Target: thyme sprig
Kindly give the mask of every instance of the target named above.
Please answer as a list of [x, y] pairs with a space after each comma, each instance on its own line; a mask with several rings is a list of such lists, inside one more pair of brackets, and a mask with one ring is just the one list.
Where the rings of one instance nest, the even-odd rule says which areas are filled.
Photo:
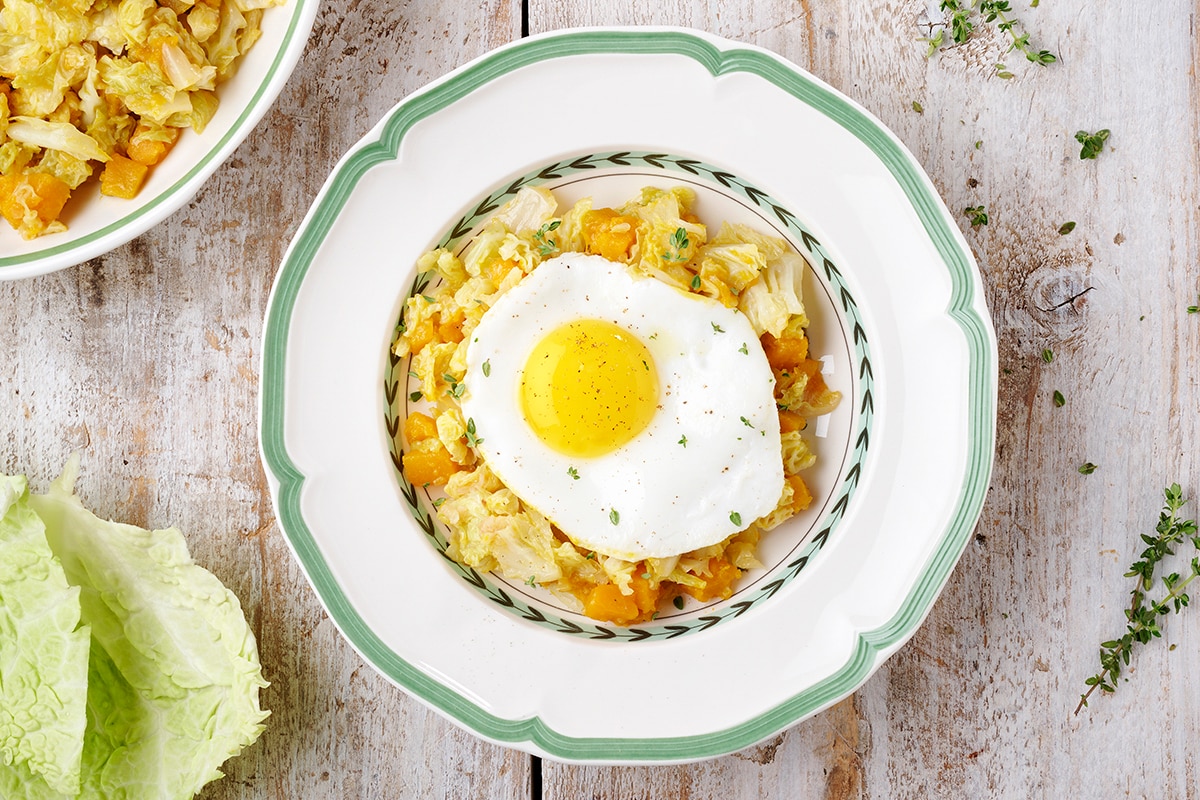
[[478, 435], [476, 425], [474, 420], [471, 417], [467, 422], [465, 433], [467, 444], [472, 447], [477, 447], [483, 442], [483, 438]]
[[1113, 693], [1122, 669], [1130, 664], [1132, 652], [1136, 644], [1145, 644], [1162, 635], [1160, 617], [1179, 612], [1190, 603], [1185, 588], [1200, 575], [1200, 557], [1192, 557], [1187, 574], [1174, 572], [1161, 578], [1165, 594], [1159, 599], [1149, 599], [1147, 594], [1156, 586], [1154, 575], [1158, 566], [1165, 558], [1174, 554], [1176, 546], [1185, 540], [1190, 540], [1196, 550], [1200, 552], [1200, 534], [1195, 520], [1182, 520], [1178, 512], [1187, 503], [1177, 482], [1164, 490], [1165, 504], [1153, 535], [1144, 534], [1140, 537], [1147, 547], [1124, 576], [1136, 578], [1129, 609], [1124, 610], [1128, 625], [1125, 634], [1119, 638], [1101, 643], [1099, 654], [1100, 671], [1084, 681], [1088, 688], [1082, 695], [1074, 713], [1078, 714], [1086, 706], [1091, 695], [1098, 689], [1105, 693]]
[[[966, 42], [980, 24], [992, 24], [1010, 39], [1009, 52], [1018, 51], [1030, 62], [1042, 66], [1057, 62], [1057, 57], [1051, 51], [1034, 47], [1030, 42], [1030, 34], [1021, 28], [1013, 14], [1009, 0], [941, 0], [940, 9], [945, 15], [940, 23], [930, 22], [930, 35], [922, 39], [928, 46], [926, 57], [931, 57], [941, 49]], [[996, 68], [997, 76], [1006, 79], [1014, 76], [1004, 65], [997, 63]]]
[[443, 380], [449, 385], [445, 395], [458, 399], [462, 397], [466, 388], [465, 383], [461, 382], [449, 373], [444, 373]]
[[561, 224], [561, 220], [556, 219], [542, 225], [534, 234], [534, 240], [537, 245], [539, 254], [544, 257], [555, 251], [558, 247], [557, 241], [552, 238], [548, 238], [548, 234], [558, 229]]

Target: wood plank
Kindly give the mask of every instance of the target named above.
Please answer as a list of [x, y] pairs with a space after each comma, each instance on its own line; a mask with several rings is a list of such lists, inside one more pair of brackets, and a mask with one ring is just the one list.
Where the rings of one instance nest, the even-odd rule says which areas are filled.
[[[1082, 4], [1054, 3], [1018, 13], [1062, 62], [1044, 70], [1019, 62], [994, 35], [925, 61], [915, 56], [887, 61], [894, 82], [858, 80], [858, 98], [882, 117], [918, 155], [953, 211], [985, 203], [991, 222], [975, 231], [963, 226], [980, 262], [1000, 341], [1000, 420], [993, 487], [975, 538], [926, 624], [909, 645], [868, 684], [861, 696], [879, 749], [868, 758], [867, 783], [875, 797], [902, 787], [928, 796], [1053, 797], [1083, 791], [1086, 796], [1193, 797], [1195, 757], [1184, 742], [1200, 728], [1200, 704], [1182, 675], [1196, 673], [1198, 618], [1168, 619], [1167, 640], [1144, 648], [1114, 698], [1097, 698], [1085, 714], [1071, 715], [1102, 641], [1121, 634], [1130, 583], [1122, 575], [1156, 521], [1162, 486], [1179, 479], [1195, 496], [1200, 321], [1184, 311], [1197, 288], [1197, 189], [1194, 9], [1176, 4], [1182, 23], [1167, 33], [1144, 8], [1094, 15]], [[1074, 131], [1111, 128], [1110, 147], [1095, 161], [1081, 161]], [[855, 9], [861, 22], [903, 13], [901, 3], [881, 10]], [[996, 61], [1005, 61], [1017, 76], [1008, 82], [993, 76]], [[1101, 465], [1092, 476], [1076, 472], [1085, 460]], [[1078, 224], [1068, 236], [1057, 232], [1070, 219]], [[1054, 407], [1053, 391], [1062, 391], [1067, 405]], [[1046, 347], [1055, 355], [1048, 365], [1040, 355]]]
[[[862, 752], [869, 742], [854, 697], [762, 744], [726, 757], [684, 766], [618, 767], [570, 767], [548, 762], [542, 763], [545, 800], [579, 798], [732, 798], [738, 800], [757, 798], [823, 797], [840, 800], [863, 797]], [[823, 67], [836, 59], [838, 38], [844, 31], [845, 4], [761, 0], [738, 4], [717, 2], [667, 3], [638, 0], [619, 7], [583, 4], [530, 1], [531, 32], [577, 26], [628, 24], [689, 26], [773, 50], [801, 66], [825, 72], [818, 76], [835, 83], [842, 74]], [[668, 95], [670, 86], [657, 87]]]
[[[879, 116], [918, 157], [952, 210], [985, 204], [992, 222], [976, 230], [958, 218], [980, 261], [1001, 344], [1000, 420], [995, 480], [980, 526], [944, 595], [914, 639], [853, 698], [782, 734], [776, 756], [790, 759], [789, 773], [736, 756], [687, 767], [583, 770], [546, 765], [546, 797], [716, 796], [759, 797], [1051, 797], [1098, 786], [1095, 796], [1194, 797], [1195, 758], [1184, 743], [1200, 729], [1200, 707], [1193, 682], [1199, 656], [1187, 643], [1200, 621], [1169, 620], [1168, 641], [1147, 647], [1115, 698], [1098, 698], [1080, 718], [1071, 714], [1100, 642], [1121, 632], [1128, 581], [1121, 576], [1156, 517], [1162, 485], [1177, 479], [1196, 494], [1199, 326], [1185, 311], [1197, 292], [1197, 46], [1192, 8], [1178, 7], [1182, 23], [1166, 34], [1147, 10], [1134, 8], [1100, 18], [1074, 2], [1018, 10], [1042, 45], [1060, 54], [1062, 62], [1044, 70], [1024, 63], [994, 31], [927, 61], [922, 44], [924, 3], [756, 4], [733, 10], [717, 4], [635, 4], [614, 12], [535, 4], [545, 27], [624, 22], [688, 24], [766, 46], [808, 68]], [[1094, 162], [1080, 161], [1074, 131], [1111, 127], [1110, 149]], [[847, 765], [819, 743], [823, 729], [845, 730], [847, 717], [860, 732]], [[1075, 471], [1085, 459], [1102, 465], [1091, 477]], [[1006, 82], [994, 74], [1000, 60], [1017, 76]], [[1061, 410], [1050, 401], [1056, 388], [1068, 398]], [[1066, 237], [1057, 228], [1070, 219], [1078, 226]], [[1047, 346], [1056, 354], [1050, 365], [1039, 356]]]
[[[202, 797], [216, 799], [228, 797], [468, 797], [525, 798], [529, 796], [530, 760], [522, 753], [482, 742], [417, 703], [366, 666], [328, 620], [287, 549], [273, 519], [255, 449], [245, 448], [255, 456], [254, 484], [263, 489], [258, 547], [263, 570], [258, 589], [264, 624], [260, 638], [264, 664], [275, 666], [263, 699], [275, 715], [258, 746], [230, 765], [229, 779], [213, 785]], [[199, 202], [209, 202], [196, 219], [235, 231], [232, 252], [219, 254], [215, 263], [236, 264], [240, 253], [255, 258], [244, 290], [254, 358], [251, 375], [256, 373], [266, 293], [290, 237], [336, 160], [404, 95], [519, 33], [519, 4], [497, 0], [474, 8], [446, 9], [434, 1], [392, 6], [356, 2], [323, 8], [310, 39], [309, 52], [270, 116], [238, 152], [235, 162], [207, 185]], [[245, 192], [245, 185], [261, 179], [268, 185], [265, 192]], [[268, 180], [271, 175], [288, 175], [294, 186]]]
[[531, 760], [522, 753], [481, 742], [429, 711], [370, 670], [335, 630], [287, 549], [274, 518], [257, 450], [258, 359], [267, 294], [287, 243], [336, 160], [400, 98], [468, 59], [520, 34], [519, 3], [499, 1], [453, 9], [432, 1], [395, 5], [354, 2], [323, 6], [301, 65], [267, 118], [187, 207], [134, 242], [87, 264], [38, 279], [0, 284], [0, 394], [16, 413], [8, 417], [0, 465], [5, 471], [27, 473], [40, 488], [56, 475], [71, 450], [82, 450], [84, 464], [79, 487], [85, 502], [103, 516], [157, 528], [176, 524], [186, 533], [195, 559], [212, 570], [240, 597], [256, 636], [268, 681], [261, 701], [272, 713], [265, 735], [200, 795], [207, 800], [244, 798], [451, 797], [528, 798]]

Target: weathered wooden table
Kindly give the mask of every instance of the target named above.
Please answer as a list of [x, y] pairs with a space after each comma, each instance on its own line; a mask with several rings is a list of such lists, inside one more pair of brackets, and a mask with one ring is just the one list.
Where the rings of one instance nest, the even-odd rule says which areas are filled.
[[[1164, 618], [1165, 637], [1138, 651], [1117, 692], [1072, 715], [1085, 678], [1096, 671], [1098, 644], [1122, 632], [1130, 582], [1122, 575], [1157, 518], [1163, 486], [1178, 480], [1190, 496], [1200, 490], [1200, 315], [1187, 313], [1200, 291], [1200, 46], [1194, 2], [1104, 4], [1059, 0], [1013, 10], [1035, 42], [1060, 56], [1046, 69], [1027, 64], [993, 28], [928, 60], [921, 40], [937, 2], [826, 0], [638, 0], [602, 6], [582, 0], [324, 4], [302, 63], [270, 114], [190, 205], [136, 241], [89, 263], [41, 278], [0, 284], [0, 389], [6, 408], [0, 470], [26, 473], [43, 488], [75, 448], [85, 455], [80, 493], [99, 514], [147, 526], [179, 525], [197, 557], [240, 596], [259, 641], [272, 714], [266, 734], [201, 795], [205, 798], [612, 798], [1197, 797], [1200, 730], [1200, 610]], [[396, 100], [469, 59], [526, 33], [593, 24], [680, 24], [774, 49], [848, 94], [892, 127], [925, 167], [952, 210], [985, 205], [987, 225], [959, 219], [980, 263], [1000, 343], [999, 430], [993, 485], [976, 535], [923, 628], [856, 695], [762, 745], [725, 758], [683, 767], [615, 768], [561, 766], [480, 741], [439, 718], [377, 676], [337, 634], [291, 557], [274, 520], [256, 445], [257, 374], [264, 303], [285, 247], [332, 165]], [[1080, 160], [1076, 130], [1113, 132], [1097, 160]], [[998, 78], [995, 63], [1006, 62], [1014, 77]]]

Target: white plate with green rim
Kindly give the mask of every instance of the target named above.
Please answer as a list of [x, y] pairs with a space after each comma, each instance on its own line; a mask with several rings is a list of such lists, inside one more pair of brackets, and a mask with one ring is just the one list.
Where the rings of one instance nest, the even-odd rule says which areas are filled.
[[262, 36], [241, 59], [235, 76], [217, 86], [219, 109], [202, 134], [185, 130], [166, 158], [151, 170], [139, 194], [131, 200], [101, 196], [95, 179], [90, 180], [73, 193], [60, 219], [68, 226], [67, 231], [26, 240], [0, 218], [0, 280], [38, 276], [81, 263], [122, 245], [150, 229], [186, 204], [255, 127], [283, 88], [303, 52], [319, 6], [318, 0], [286, 0], [284, 6], [265, 8], [261, 22]]
[[[339, 162], [293, 240], [273, 288], [264, 331], [260, 445], [281, 527], [302, 568], [344, 636], [376, 670], [429, 706], [486, 739], [566, 762], [667, 763], [715, 757], [755, 744], [850, 694], [918, 628], [966, 545], [981, 510], [991, 471], [996, 405], [996, 348], [977, 269], [954, 221], [918, 164], [897, 139], [864, 110], [810, 75], [766, 51], [686, 29], [579, 29], [525, 39], [479, 58], [404, 100]], [[461, 248], [479, 222], [523, 185], [546, 185], [567, 201], [586, 195], [611, 204], [643, 184], [693, 187], [702, 221], [742, 220], [785, 236], [813, 267], [805, 285], [814, 350], [828, 356], [829, 383], [844, 393], [840, 408], [817, 426], [819, 462], [810, 511], [768, 534], [760, 547], [765, 569], [747, 574], [730, 600], [690, 607], [629, 629], [595, 622], [561, 607], [538, 590], [461, 568], [440, 554], [445, 539], [429, 515], [429, 496], [399, 476], [397, 429], [407, 410], [407, 365], [388, 354], [403, 301], [428, 279], [414, 272], [417, 256], [436, 245]], [[610, 87], [643, 87], [612, 97]]]

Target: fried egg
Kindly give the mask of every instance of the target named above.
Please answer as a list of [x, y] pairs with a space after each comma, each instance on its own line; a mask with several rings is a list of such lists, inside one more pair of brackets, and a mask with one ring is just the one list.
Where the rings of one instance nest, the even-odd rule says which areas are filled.
[[545, 261], [485, 313], [469, 342], [462, 412], [472, 426], [485, 464], [526, 504], [536, 509], [581, 547], [628, 560], [669, 557], [720, 542], [776, 508], [784, 482], [773, 375], [751, 324], [741, 313], [706, 297], [685, 293], [655, 279], [634, 276], [622, 265], [597, 256], [570, 253]]

